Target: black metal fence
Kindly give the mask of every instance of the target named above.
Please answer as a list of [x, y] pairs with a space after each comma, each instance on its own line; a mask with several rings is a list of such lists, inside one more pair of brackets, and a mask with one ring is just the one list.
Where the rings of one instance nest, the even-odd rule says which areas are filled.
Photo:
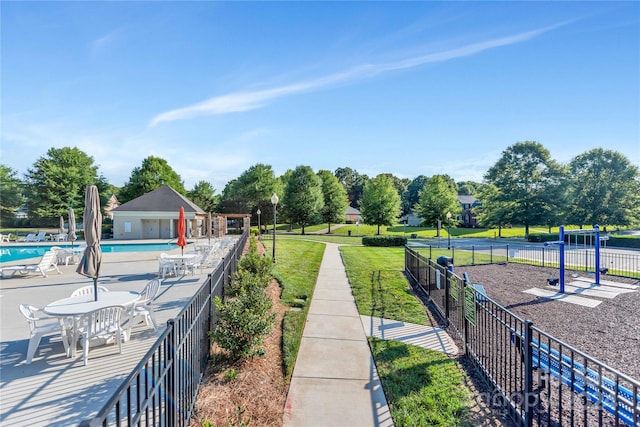
[[[464, 262], [456, 262], [456, 264], [478, 265], [505, 262], [512, 262], [547, 267], [558, 268], [560, 264], [560, 254], [557, 246], [530, 245], [513, 244], [499, 245], [465, 245], [459, 243], [451, 247], [450, 253], [457, 261], [464, 258]], [[640, 254], [612, 249], [600, 249], [600, 269], [608, 274], [626, 277], [640, 278]], [[565, 246], [565, 269], [574, 271], [595, 272], [595, 249], [586, 249], [581, 245]], [[429, 254], [427, 258], [433, 258], [433, 252], [443, 250], [439, 245], [414, 247], [420, 253]]]
[[198, 390], [209, 359], [211, 344], [208, 333], [217, 321], [212, 302], [213, 297], [222, 295], [225, 285], [229, 283], [231, 276], [235, 271], [249, 235], [246, 231], [230, 251], [210, 274], [194, 296], [174, 319], [170, 319], [165, 330], [115, 393], [92, 419], [84, 420], [79, 426], [187, 426], [196, 400]]
[[493, 387], [494, 392], [480, 397], [493, 409], [502, 411], [520, 426], [629, 426], [640, 427], [640, 382], [612, 368], [537, 328], [530, 322], [520, 318], [485, 295], [482, 291], [447, 269], [411, 248], [405, 248], [405, 270], [411, 281], [423, 290], [457, 336], [457, 340], [463, 344], [465, 353]]

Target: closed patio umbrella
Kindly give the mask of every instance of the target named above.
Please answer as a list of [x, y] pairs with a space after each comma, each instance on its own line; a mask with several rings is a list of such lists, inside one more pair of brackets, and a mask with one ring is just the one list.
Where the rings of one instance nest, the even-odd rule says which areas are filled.
[[93, 278], [95, 302], [98, 300], [97, 281], [100, 271], [102, 255], [100, 245], [100, 241], [102, 225], [102, 216], [100, 210], [100, 202], [98, 190], [95, 185], [90, 185], [86, 187], [85, 196], [85, 210], [83, 219], [85, 234], [85, 239], [87, 246], [85, 250], [81, 261], [77, 268], [76, 272], [82, 275]]
[[207, 235], [209, 243], [210, 243], [211, 238], [212, 234], [212, 216], [210, 212], [209, 212], [207, 216]]
[[76, 227], [75, 216], [73, 208], [69, 208], [68, 227], [68, 240], [71, 241], [71, 247], [73, 252], [73, 247], [74, 243], [77, 239], [76, 231]]
[[59, 221], [59, 233], [62, 234], [65, 232], [64, 221], [64, 219], [62, 215], [61, 214]]
[[178, 246], [180, 246], [182, 250], [182, 254], [184, 254], [184, 246], [186, 246], [186, 240], [185, 236], [186, 232], [185, 217], [184, 209], [185, 208], [181, 207], [179, 212], [178, 227], [178, 238], [177, 242]]

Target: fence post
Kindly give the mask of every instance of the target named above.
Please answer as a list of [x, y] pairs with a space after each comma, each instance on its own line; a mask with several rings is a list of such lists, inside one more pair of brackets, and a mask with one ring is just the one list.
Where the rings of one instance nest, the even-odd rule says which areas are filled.
[[[466, 310], [466, 304], [464, 299], [466, 296], [466, 288], [471, 285], [465, 280], [463, 283], [462, 291], [462, 296], [463, 304], [462, 302], [463, 320], [463, 328], [464, 350], [464, 355], [468, 357], [469, 337], [469, 322], [467, 318], [465, 310]], [[474, 303], [475, 306], [475, 300]]]
[[167, 420], [167, 425], [173, 426], [178, 425], [177, 390], [178, 373], [177, 366], [178, 361], [177, 348], [177, 343], [175, 319], [169, 319], [167, 322], [167, 326], [169, 330], [168, 339], [169, 350], [166, 355], [169, 359], [169, 371], [167, 376], [166, 391], [164, 394]]
[[509, 263], [509, 244], [506, 244], [506, 262]]
[[472, 263], [470, 264], [475, 265], [475, 247], [472, 245], [471, 249], [472, 253]]
[[449, 300], [450, 295], [450, 291], [449, 280], [450, 272], [448, 268], [444, 267], [443, 266], [444, 271], [444, 275], [445, 297], [444, 306], [445, 304], [445, 312], [446, 322], [447, 326], [449, 324], [450, 308]]
[[524, 340], [523, 344], [524, 348], [524, 391], [523, 389], [524, 395], [522, 400], [525, 427], [532, 427], [533, 422], [534, 405], [537, 399], [533, 399], [533, 370], [532, 327], [533, 323], [529, 320], [525, 321]]

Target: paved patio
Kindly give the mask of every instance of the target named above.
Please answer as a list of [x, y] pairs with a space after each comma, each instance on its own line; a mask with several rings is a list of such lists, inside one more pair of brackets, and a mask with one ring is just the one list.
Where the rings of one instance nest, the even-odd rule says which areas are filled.
[[[55, 300], [69, 296], [76, 288], [93, 284], [92, 280], [76, 273], [76, 265], [59, 266], [62, 274], [52, 272], [45, 278], [35, 275], [0, 280], [0, 425], [13, 426], [66, 426], [75, 425], [96, 413], [113, 393], [152, 345], [159, 333], [143, 324], [134, 326], [131, 339], [123, 344], [123, 354], [118, 354], [117, 346], [106, 346], [90, 349], [88, 366], [83, 365], [81, 350], [74, 359], [66, 357], [59, 337], [43, 338], [31, 364], [25, 365], [29, 334], [29, 324], [18, 311], [18, 306], [24, 302], [41, 308]], [[141, 291], [149, 280], [157, 276], [159, 252], [103, 253], [102, 271], [98, 283], [112, 290], [126, 290]], [[156, 318], [160, 327], [177, 314], [206, 278], [206, 273], [168, 278], [162, 282], [155, 306]], [[21, 264], [37, 262], [38, 258], [5, 264], [4, 265]], [[181, 253], [179, 247], [167, 253]], [[188, 245], [185, 251], [191, 251], [192, 245]]]

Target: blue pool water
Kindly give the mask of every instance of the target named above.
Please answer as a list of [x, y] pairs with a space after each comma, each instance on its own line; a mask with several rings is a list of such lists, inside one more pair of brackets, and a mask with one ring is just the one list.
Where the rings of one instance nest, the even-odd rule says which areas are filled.
[[[5, 245], [0, 248], [0, 262], [14, 262], [29, 258], [40, 257], [53, 245], [31, 246]], [[108, 244], [102, 243], [101, 246], [103, 253], [116, 252], [157, 252], [168, 251], [178, 247], [175, 243], [171, 244], [166, 243], [132, 244]], [[66, 249], [70, 249], [71, 245], [59, 245]]]

